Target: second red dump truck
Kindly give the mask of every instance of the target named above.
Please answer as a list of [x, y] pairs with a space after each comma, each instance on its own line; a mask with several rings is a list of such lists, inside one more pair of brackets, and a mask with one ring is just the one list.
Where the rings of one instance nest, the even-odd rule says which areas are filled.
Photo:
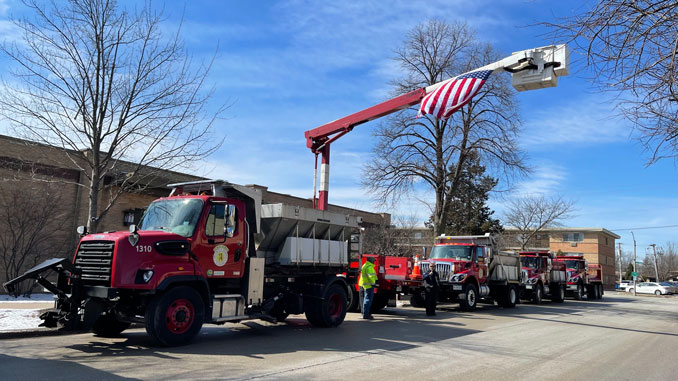
[[556, 302], [563, 302], [565, 298], [567, 282], [567, 276], [566, 267], [563, 262], [553, 260], [554, 255], [547, 251], [523, 251], [519, 253], [521, 262], [523, 275], [521, 285], [521, 298], [530, 300], [537, 304], [541, 303], [544, 297], [548, 298]]

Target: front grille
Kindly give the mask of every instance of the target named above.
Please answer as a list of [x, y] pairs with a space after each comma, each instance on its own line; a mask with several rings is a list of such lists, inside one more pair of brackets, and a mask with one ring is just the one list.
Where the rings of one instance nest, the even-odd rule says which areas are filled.
[[[436, 262], [436, 270], [438, 273], [441, 281], [448, 282], [450, 278], [453, 274], [453, 264], [445, 262]], [[426, 274], [429, 269], [429, 262], [422, 262], [420, 265], [420, 269], [422, 274]]]
[[81, 278], [86, 285], [110, 285], [111, 278], [112, 260], [115, 243], [111, 241], [87, 241], [80, 244], [79, 249], [76, 255], [75, 266], [81, 270]]

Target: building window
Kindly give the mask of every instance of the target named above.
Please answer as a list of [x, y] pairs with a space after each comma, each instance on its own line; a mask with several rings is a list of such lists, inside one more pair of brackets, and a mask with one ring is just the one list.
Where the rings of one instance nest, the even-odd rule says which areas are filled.
[[140, 221], [145, 209], [141, 208], [134, 208], [136, 209], [132, 209], [124, 210], [123, 221], [124, 226], [129, 226], [133, 224], [138, 224]]
[[583, 233], [563, 233], [563, 241], [566, 242], [579, 242], [583, 241]]
[[608, 237], [605, 237], [605, 245], [609, 245], [608, 241]]
[[416, 239], [422, 239], [423, 236], [421, 232], [415, 232], [414, 237]]

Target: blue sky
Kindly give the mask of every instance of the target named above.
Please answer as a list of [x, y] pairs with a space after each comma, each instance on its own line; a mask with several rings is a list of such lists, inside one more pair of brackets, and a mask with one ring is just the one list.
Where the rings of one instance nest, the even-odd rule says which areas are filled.
[[[402, 44], [409, 29], [435, 16], [449, 22], [465, 21], [476, 30], [479, 40], [490, 42], [507, 56], [514, 51], [550, 44], [542, 27], [529, 25], [570, 14], [586, 2], [455, 0], [438, 1], [353, 1], [331, 2], [312, 1], [256, 2], [232, 1], [167, 1], [167, 30], [174, 30], [183, 12], [182, 35], [188, 50], [197, 59], [207, 59], [217, 50], [217, 57], [209, 80], [215, 91], [212, 108], [226, 102], [232, 105], [217, 124], [217, 132], [227, 138], [223, 147], [196, 171], [203, 176], [265, 185], [274, 191], [305, 197], [312, 196], [313, 156], [305, 146], [304, 131], [381, 102], [391, 93], [390, 81], [400, 75], [392, 53]], [[571, 76], [561, 78], [556, 88], [517, 93], [523, 125], [520, 141], [534, 170], [532, 174], [511, 184], [515, 194], [532, 193], [559, 195], [576, 201], [576, 215], [564, 223], [568, 226], [601, 227], [618, 231], [625, 250], [633, 250], [630, 232], [622, 229], [674, 225], [678, 204], [675, 162], [667, 160], [646, 168], [647, 155], [637, 142], [629, 123], [616, 117], [610, 95], [598, 93], [586, 77], [587, 70], [581, 57], [573, 55]], [[371, 135], [378, 122], [361, 125], [333, 145], [330, 184], [330, 202], [356, 208], [378, 211], [359, 183], [363, 164], [368, 161], [375, 138]], [[650, 243], [661, 245], [672, 240], [678, 228], [634, 229], [641, 257]], [[0, 0], [0, 36], [12, 36], [9, 16], [22, 14], [22, 5], [17, 0]], [[404, 216], [415, 214], [423, 221], [428, 218], [428, 211], [418, 200], [404, 200], [397, 210], [382, 210]], [[490, 204], [500, 218], [508, 195], [493, 197]], [[4, 72], [7, 62], [0, 60], [0, 72]], [[422, 193], [417, 196], [430, 199], [430, 194]]]

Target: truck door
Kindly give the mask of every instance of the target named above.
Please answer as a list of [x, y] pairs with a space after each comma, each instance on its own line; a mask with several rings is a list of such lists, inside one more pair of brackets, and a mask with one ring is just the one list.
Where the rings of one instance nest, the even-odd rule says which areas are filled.
[[475, 251], [476, 251], [476, 261], [478, 268], [478, 279], [481, 284], [485, 282], [488, 274], [488, 270], [485, 253], [485, 248], [478, 246]]
[[242, 205], [222, 203], [212, 203], [205, 219], [205, 224], [201, 235], [198, 255], [205, 274], [208, 278], [241, 278], [244, 273], [244, 267], [246, 248], [246, 237], [241, 216]]

